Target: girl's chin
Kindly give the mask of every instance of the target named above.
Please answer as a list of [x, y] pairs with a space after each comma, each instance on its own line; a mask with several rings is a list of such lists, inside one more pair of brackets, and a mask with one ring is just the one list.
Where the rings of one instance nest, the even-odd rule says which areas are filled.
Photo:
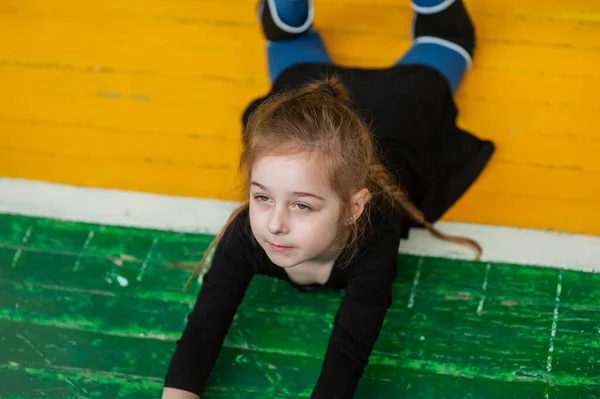
[[289, 269], [297, 266], [303, 262], [290, 262], [290, 259], [286, 259], [278, 253], [267, 253], [268, 256], [272, 263], [273, 263], [277, 266], [285, 269]]

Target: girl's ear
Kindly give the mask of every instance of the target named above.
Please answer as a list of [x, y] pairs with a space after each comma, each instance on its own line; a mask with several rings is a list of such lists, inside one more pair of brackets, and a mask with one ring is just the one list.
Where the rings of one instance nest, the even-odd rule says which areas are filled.
[[353, 221], [356, 221], [361, 215], [366, 205], [370, 198], [370, 194], [368, 188], [364, 188], [354, 194], [351, 200], [351, 216]]

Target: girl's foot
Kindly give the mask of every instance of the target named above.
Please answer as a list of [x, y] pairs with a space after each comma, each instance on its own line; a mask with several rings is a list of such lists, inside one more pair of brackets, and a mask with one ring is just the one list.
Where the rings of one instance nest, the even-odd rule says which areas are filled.
[[314, 9], [313, 0], [260, 0], [258, 7], [258, 18], [262, 26], [266, 39], [270, 41], [276, 41], [292, 39], [310, 30], [314, 19]]

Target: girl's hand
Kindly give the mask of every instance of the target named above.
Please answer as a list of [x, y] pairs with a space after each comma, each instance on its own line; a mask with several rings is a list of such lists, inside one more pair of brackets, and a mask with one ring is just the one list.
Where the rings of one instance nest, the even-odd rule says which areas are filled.
[[193, 393], [186, 391], [178, 389], [172, 388], [164, 388], [162, 396], [162, 399], [197, 399], [201, 398], [197, 395]]

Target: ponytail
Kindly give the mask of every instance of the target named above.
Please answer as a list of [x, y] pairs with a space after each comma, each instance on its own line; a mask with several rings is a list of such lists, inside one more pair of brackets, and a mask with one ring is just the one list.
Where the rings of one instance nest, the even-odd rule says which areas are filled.
[[372, 181], [387, 194], [394, 203], [400, 206], [403, 211], [415, 222], [423, 226], [435, 237], [443, 240], [472, 248], [476, 253], [475, 260], [478, 260], [482, 254], [482, 249], [479, 243], [472, 239], [465, 237], [448, 235], [435, 228], [432, 223], [426, 220], [424, 215], [409, 199], [405, 191], [403, 191], [393, 179], [387, 169], [382, 165], [378, 163], [370, 166], [369, 171], [369, 175]]
[[321, 80], [305, 85], [301, 92], [303, 94], [323, 93], [323, 95], [329, 95], [340, 101], [346, 105], [350, 104], [350, 98], [348, 93], [343, 84], [339, 75], [335, 74], [335, 75], [328, 76]]

